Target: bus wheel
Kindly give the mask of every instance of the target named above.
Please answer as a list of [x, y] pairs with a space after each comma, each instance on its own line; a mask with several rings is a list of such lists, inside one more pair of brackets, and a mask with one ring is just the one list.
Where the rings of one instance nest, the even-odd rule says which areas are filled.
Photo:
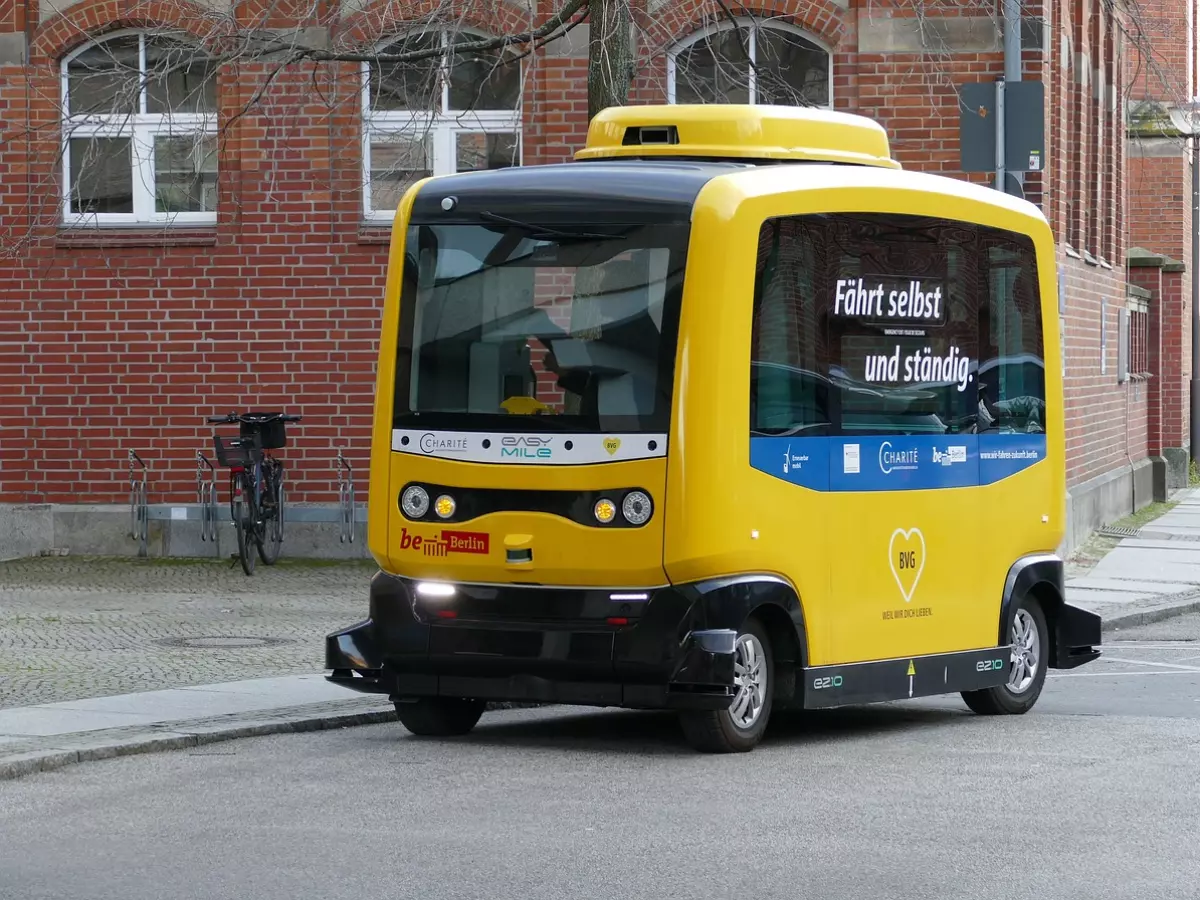
[[962, 697], [972, 711], [982, 715], [1023, 714], [1034, 706], [1044, 685], [1049, 644], [1049, 635], [1045, 617], [1037, 598], [1027, 596], [1020, 602], [1014, 614], [1010, 638], [1012, 648], [1008, 682], [1004, 685], [984, 690], [963, 692]]
[[737, 637], [734, 664], [735, 695], [728, 709], [713, 711], [689, 711], [681, 714], [680, 719], [687, 740], [697, 751], [721, 753], [750, 751], [758, 744], [766, 728], [772, 707], [775, 674], [770, 644], [763, 625], [756, 619], [748, 620]]
[[479, 720], [485, 708], [485, 701], [437, 697], [431, 698], [427, 697], [411, 702], [396, 702], [395, 706], [400, 721], [409, 732], [421, 736], [453, 736], [466, 734], [472, 730]]

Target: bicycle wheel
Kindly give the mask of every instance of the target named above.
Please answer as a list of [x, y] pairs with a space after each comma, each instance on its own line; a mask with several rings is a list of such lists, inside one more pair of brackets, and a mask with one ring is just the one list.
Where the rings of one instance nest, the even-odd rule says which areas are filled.
[[253, 576], [256, 564], [253, 542], [254, 521], [255, 517], [252, 498], [245, 473], [238, 473], [231, 477], [231, 512], [237, 538], [238, 553], [242, 568], [247, 576]]
[[283, 534], [283, 467], [277, 464], [268, 469], [264, 508], [262, 512], [264, 520], [257, 544], [258, 555], [265, 565], [274, 565], [279, 558]]

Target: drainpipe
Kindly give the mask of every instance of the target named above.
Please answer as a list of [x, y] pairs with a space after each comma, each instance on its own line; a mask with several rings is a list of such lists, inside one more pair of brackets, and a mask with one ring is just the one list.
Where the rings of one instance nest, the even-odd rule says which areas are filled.
[[1200, 153], [1200, 137], [1194, 125], [1190, 137], [1191, 151], [1192, 186], [1191, 261], [1190, 271], [1191, 291], [1191, 368], [1190, 391], [1190, 459], [1195, 460], [1200, 449], [1200, 167], [1198, 157]]
[[[1004, 78], [1006, 83], [1015, 83], [1022, 80], [1021, 40], [1021, 0], [1003, 0]], [[1023, 188], [1024, 172], [1015, 172], [1010, 174]], [[1007, 185], [1002, 183], [999, 190], [1006, 191]]]

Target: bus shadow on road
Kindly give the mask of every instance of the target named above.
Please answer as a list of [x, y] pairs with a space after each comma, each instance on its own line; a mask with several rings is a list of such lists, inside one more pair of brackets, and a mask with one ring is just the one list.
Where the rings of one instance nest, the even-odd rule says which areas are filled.
[[[460, 740], [464, 743], [509, 747], [524, 747], [570, 751], [589, 750], [645, 755], [696, 755], [687, 745], [675, 714], [668, 712], [545, 707], [536, 717], [502, 721], [486, 715], [471, 734]], [[780, 711], [774, 714], [761, 747], [798, 746], [879, 735], [944, 725], [972, 716], [964, 709], [880, 705], [815, 711]]]

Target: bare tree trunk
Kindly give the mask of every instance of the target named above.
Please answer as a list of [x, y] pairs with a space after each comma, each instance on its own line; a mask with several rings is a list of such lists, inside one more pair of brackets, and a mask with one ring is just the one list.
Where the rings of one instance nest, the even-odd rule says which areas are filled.
[[589, 15], [590, 37], [588, 76], [588, 113], [589, 121], [606, 107], [627, 105], [634, 65], [632, 34], [629, 0], [589, 0]]

